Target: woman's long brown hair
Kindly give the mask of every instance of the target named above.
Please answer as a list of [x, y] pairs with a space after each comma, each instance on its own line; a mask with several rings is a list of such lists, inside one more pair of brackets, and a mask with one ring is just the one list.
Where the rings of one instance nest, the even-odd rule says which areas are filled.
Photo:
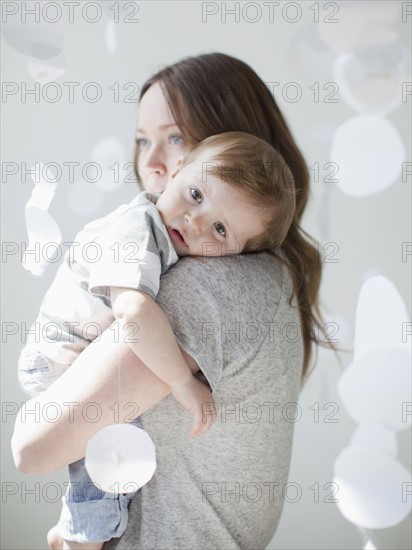
[[[293, 281], [293, 291], [289, 304], [296, 294], [299, 306], [304, 350], [304, 361], [302, 375], [302, 384], [307, 378], [314, 344], [337, 349], [328, 341], [319, 307], [319, 292], [322, 270], [322, 260], [315, 241], [299, 226], [309, 195], [309, 172], [305, 161], [271, 93], [259, 76], [245, 62], [222, 53], [211, 53], [184, 59], [159, 71], [144, 84], [141, 90], [140, 100], [153, 84], [160, 83], [167, 99], [171, 112], [187, 143], [193, 145], [210, 136], [224, 132], [239, 131], [255, 135], [272, 145], [284, 158], [294, 177], [296, 196], [296, 207], [293, 222], [281, 247], [283, 257], [274, 250], [269, 251], [288, 267]], [[318, 336], [320, 330], [327, 338], [322, 343]], [[136, 145], [135, 158], [135, 169], [137, 170], [138, 147]]]

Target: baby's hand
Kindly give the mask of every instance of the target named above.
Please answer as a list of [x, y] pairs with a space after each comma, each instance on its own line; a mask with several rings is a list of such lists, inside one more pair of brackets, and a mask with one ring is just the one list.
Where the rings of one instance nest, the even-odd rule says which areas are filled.
[[193, 425], [188, 435], [200, 435], [208, 430], [212, 425], [216, 419], [216, 409], [214, 399], [208, 388], [193, 376], [191, 381], [180, 385], [172, 386], [172, 394], [175, 399], [194, 416]]

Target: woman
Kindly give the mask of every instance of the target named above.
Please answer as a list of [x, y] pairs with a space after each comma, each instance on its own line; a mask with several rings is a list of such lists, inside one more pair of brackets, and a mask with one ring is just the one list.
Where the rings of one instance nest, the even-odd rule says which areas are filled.
[[[17, 420], [13, 448], [16, 463], [22, 471], [37, 473], [50, 472], [83, 457], [88, 439], [102, 428], [114, 422], [114, 404], [119, 403], [120, 420], [130, 412], [130, 403], [137, 404], [143, 428], [150, 434], [156, 446], [158, 467], [154, 477], [132, 500], [128, 527], [123, 537], [109, 543], [107, 547], [132, 548], [264, 548], [274, 534], [282, 507], [282, 489], [287, 480], [293, 431], [293, 403], [297, 400], [302, 381], [308, 373], [314, 335], [321, 270], [320, 254], [304, 237], [299, 224], [308, 196], [308, 171], [303, 159], [272, 96], [259, 77], [243, 62], [223, 54], [209, 54], [184, 60], [160, 71], [142, 87], [137, 137], [136, 162], [141, 183], [150, 191], [161, 191], [179, 156], [205, 137], [227, 131], [242, 131], [254, 134], [272, 144], [282, 154], [292, 170], [296, 184], [296, 214], [282, 250], [212, 260], [204, 263], [192, 258], [184, 258], [162, 278], [158, 302], [170, 319], [176, 337], [192, 370], [211, 387], [218, 409], [218, 419], [212, 429], [199, 439], [187, 436], [191, 420], [168, 394], [170, 389], [137, 360], [122, 337], [115, 343], [110, 329], [84, 351], [66, 373], [41, 396], [30, 401], [27, 408], [44, 407], [50, 402], [60, 405], [62, 416], [57, 423], [21, 417]], [[98, 403], [102, 412], [97, 422], [89, 422], [81, 413], [90, 401]]]

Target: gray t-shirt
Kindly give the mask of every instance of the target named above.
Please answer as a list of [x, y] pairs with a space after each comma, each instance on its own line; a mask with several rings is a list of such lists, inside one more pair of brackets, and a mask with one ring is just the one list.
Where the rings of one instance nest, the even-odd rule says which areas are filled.
[[210, 384], [218, 409], [218, 419], [207, 433], [198, 437], [188, 436], [193, 418], [169, 395], [141, 416], [143, 428], [150, 434], [156, 446], [157, 468], [152, 480], [140, 490], [131, 502], [127, 529], [121, 539], [114, 539], [105, 545], [104, 549], [175, 550], [201, 550], [264, 549], [276, 530], [283, 504], [282, 490], [287, 482], [291, 452], [294, 423], [303, 361], [303, 347], [298, 309], [289, 305], [292, 286], [287, 269], [277, 260], [264, 253], [203, 260], [192, 258], [183, 258], [161, 278], [161, 286], [157, 301], [168, 316], [180, 346], [197, 360], [203, 374], [198, 373], [199, 378]]

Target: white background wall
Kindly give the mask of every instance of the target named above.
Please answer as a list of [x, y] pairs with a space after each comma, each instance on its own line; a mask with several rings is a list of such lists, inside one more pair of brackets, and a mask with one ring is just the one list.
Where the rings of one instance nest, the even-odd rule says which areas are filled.
[[[401, 175], [386, 191], [363, 198], [349, 197], [325, 179], [328, 173], [321, 168], [329, 161], [332, 136], [338, 126], [356, 114], [337, 93], [337, 103], [326, 103], [325, 83], [333, 82], [332, 63], [337, 54], [324, 45], [312, 51], [304, 45], [300, 63], [291, 54], [303, 41], [304, 32], [315, 37], [330, 9], [319, 3], [320, 22], [315, 22], [315, 2], [281, 3], [273, 8], [274, 20], [270, 22], [268, 5], [241, 2], [239, 23], [230, 15], [223, 21], [223, 3], [208, 3], [219, 12], [201, 21], [207, 2], [138, 2], [138, 22], [124, 23], [125, 14], [133, 10], [119, 3], [120, 21], [113, 26], [118, 47], [110, 54], [105, 36], [109, 20], [106, 10], [99, 22], [89, 23], [77, 7], [73, 22], [68, 21], [68, 9], [62, 8], [63, 17], [60, 24], [33, 23], [32, 15], [7, 40], [2, 36], [2, 81], [16, 84], [18, 93], [2, 98], [2, 162], [17, 162], [18, 174], [2, 179], [2, 241], [21, 244], [27, 240], [23, 209], [34, 187], [29, 175], [24, 183], [21, 176], [21, 162], [29, 168], [36, 162], [90, 162], [92, 148], [101, 140], [112, 135], [122, 143], [126, 161], [131, 161], [138, 102], [125, 103], [124, 83], [135, 82], [139, 87], [158, 68], [190, 55], [218, 51], [233, 55], [250, 64], [266, 83], [281, 83], [273, 89], [275, 96], [310, 166], [320, 163], [320, 178], [312, 184], [311, 198], [302, 226], [322, 244], [337, 243], [336, 263], [325, 263], [321, 299], [328, 317], [338, 323], [340, 344], [353, 347], [355, 311], [359, 292], [366, 277], [377, 272], [391, 279], [411, 311], [411, 259], [402, 263], [402, 243], [411, 241], [411, 178], [402, 183]], [[299, 485], [301, 496], [295, 503], [292, 489], [286, 502], [277, 532], [269, 547], [274, 549], [363, 548], [362, 538], [357, 528], [343, 517], [334, 503], [326, 502], [330, 491], [323, 488], [333, 477], [333, 461], [348, 443], [356, 425], [344, 410], [335, 386], [342, 370], [333, 353], [320, 351], [317, 369], [300, 396], [301, 418], [296, 424], [290, 481]], [[65, 471], [45, 476], [22, 475], [14, 469], [9, 445], [15, 416], [2, 414], [2, 549], [44, 549], [47, 529], [57, 520], [60, 508], [58, 493], [64, 491]], [[3, 260], [2, 325], [16, 322], [20, 333], [3, 339], [1, 378], [3, 413], [26, 399], [16, 381], [16, 362], [21, 346], [21, 327], [34, 321], [42, 297], [58, 266], [51, 264], [43, 278], [35, 278], [23, 268], [18, 253]], [[61, 227], [64, 241], [69, 241], [86, 222], [103, 215], [132, 198], [136, 190], [134, 183], [121, 184], [115, 191], [104, 192], [101, 186], [85, 182], [77, 168], [75, 183], [70, 183], [65, 168], [49, 211]], [[56, 80], [63, 95], [57, 103], [21, 96], [22, 87], [33, 88], [35, 84], [29, 69], [29, 47], [57, 37], [46, 32], [60, 36], [66, 72]], [[381, 548], [410, 548], [410, 516], [399, 526], [370, 534]], [[411, 144], [411, 96], [386, 118], [395, 125], [408, 151]], [[402, 23], [402, 8], [407, 2], [391, 2], [393, 18], [386, 23], [408, 49], [411, 41], [410, 20]], [[410, 430], [398, 433], [398, 460], [410, 469]], [[86, 102], [80, 91], [91, 81], [99, 83], [103, 98], [95, 103]], [[348, 36], [357, 29], [345, 15], [345, 6], [331, 2], [338, 7], [336, 29], [343, 29]], [[302, 96], [296, 103], [283, 96], [291, 81], [298, 84]], [[325, 422], [324, 403], [336, 403], [336, 423]], [[356, 3], [374, 19], [382, 2]], [[72, 104], [64, 82], [79, 82]], [[111, 86], [118, 81], [120, 88], [120, 102], [114, 102]], [[314, 422], [313, 403], [320, 403], [320, 422]], [[3, 31], [22, 19], [18, 16], [9, 17]], [[319, 102], [315, 102], [313, 87], [317, 81], [320, 87]], [[254, 23], [248, 22], [260, 8], [262, 17]], [[24, 2], [2, 2], [17, 7], [21, 14]], [[349, 365], [352, 355], [342, 354], [343, 365]], [[319, 499], [314, 498], [314, 484], [319, 484]], [[310, 57], [316, 61], [313, 67], [307, 62]], [[95, 17], [91, 7], [89, 17]]]

